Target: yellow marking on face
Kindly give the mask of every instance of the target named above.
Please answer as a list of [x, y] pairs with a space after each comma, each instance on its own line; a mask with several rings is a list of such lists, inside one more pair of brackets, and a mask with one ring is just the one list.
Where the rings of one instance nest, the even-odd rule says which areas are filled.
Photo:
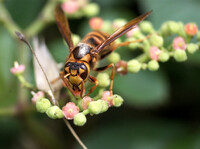
[[65, 67], [65, 71], [69, 73], [69, 67]]
[[69, 79], [70, 83], [74, 85], [79, 85], [81, 83], [82, 79], [80, 77], [76, 76], [70, 76]]
[[71, 68], [71, 73], [72, 75], [76, 75], [77, 74], [77, 70], [72, 70]]
[[83, 73], [85, 70], [80, 68], [79, 69], [79, 75]]

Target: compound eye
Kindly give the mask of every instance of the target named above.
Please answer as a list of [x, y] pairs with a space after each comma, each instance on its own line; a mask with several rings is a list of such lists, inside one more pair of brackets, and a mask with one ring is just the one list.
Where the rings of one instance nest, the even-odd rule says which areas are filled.
[[69, 67], [73, 64], [71, 62], [67, 62], [69, 63], [65, 64], [65, 67]]
[[85, 65], [83, 64], [81, 64], [80, 67], [81, 69], [86, 70], [87, 69]]
[[84, 81], [86, 79], [88, 75], [88, 71], [86, 66], [83, 64], [80, 65], [81, 70], [79, 72], [81, 73], [80, 76]]

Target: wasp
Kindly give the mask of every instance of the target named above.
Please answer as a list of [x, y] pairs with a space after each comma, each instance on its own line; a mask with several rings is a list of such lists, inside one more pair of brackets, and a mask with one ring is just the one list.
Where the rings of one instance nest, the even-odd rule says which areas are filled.
[[[88, 80], [95, 84], [88, 90], [87, 96], [94, 91], [98, 84], [98, 80], [94, 77], [89, 74], [91, 70], [99, 72], [107, 69], [112, 67], [110, 78], [111, 80], [109, 90], [112, 96], [113, 81], [115, 73], [115, 67], [113, 63], [103, 67], [97, 68], [95, 67], [97, 62], [101, 60], [112, 52], [119, 46], [114, 43], [115, 40], [123, 35], [132, 29], [136, 27], [136, 25], [147, 17], [152, 11], [150, 11], [132, 20], [123, 26], [118, 29], [112, 34], [110, 35], [106, 33], [98, 31], [93, 31], [89, 33], [83, 38], [81, 42], [74, 46], [71, 36], [71, 33], [68, 21], [61, 7], [58, 5], [55, 9], [54, 13], [57, 25], [59, 30], [67, 44], [69, 48], [69, 55], [66, 59], [65, 65], [64, 66], [64, 70], [60, 72], [60, 77], [63, 81], [65, 85], [74, 96], [83, 97], [85, 90], [85, 82]], [[123, 46], [130, 43], [124, 42]]]

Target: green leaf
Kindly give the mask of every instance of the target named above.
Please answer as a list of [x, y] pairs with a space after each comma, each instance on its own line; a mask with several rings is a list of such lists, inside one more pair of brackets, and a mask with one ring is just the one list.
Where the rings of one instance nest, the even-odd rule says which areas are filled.
[[135, 106], [153, 106], [161, 104], [166, 101], [166, 99], [169, 93], [169, 90], [167, 81], [163, 73], [159, 72], [142, 71], [136, 74], [129, 74], [125, 76], [116, 76], [114, 80], [114, 92], [115, 92], [123, 97], [125, 101], [125, 103], [134, 105]]
[[65, 44], [64, 40], [60, 39], [56, 39], [58, 40], [55, 40], [48, 44], [48, 47], [56, 61], [59, 62], [64, 63], [67, 56], [68, 56], [69, 52], [68, 46]]
[[[97, 126], [86, 135], [82, 137], [83, 141], [87, 146], [89, 148], [101, 149], [103, 148], [110, 149], [108, 148], [120, 149], [124, 148], [125, 149], [199, 149], [200, 145], [197, 140], [199, 139], [199, 128], [197, 128], [197, 132], [190, 133], [191, 128], [182, 123], [177, 123], [176, 121], [160, 120], [152, 119], [154, 120], [141, 120], [134, 118], [136, 119], [123, 119], [123, 121], [118, 120], [110, 121], [110, 123], [106, 124], [105, 123]], [[76, 149], [81, 148], [77, 145]]]
[[16, 41], [14, 41], [5, 29], [0, 26], [0, 83], [0, 95], [1, 99], [0, 102], [0, 106], [4, 106], [8, 105], [12, 103], [16, 97], [16, 84], [17, 78], [13, 75], [11, 74], [10, 69], [12, 67], [13, 67], [14, 60], [16, 60], [17, 47], [16, 46]]
[[156, 28], [159, 28], [162, 23], [168, 20], [181, 21], [185, 22], [183, 23], [191, 22], [195, 22], [198, 24], [200, 24], [200, 20], [198, 16], [197, 18], [197, 14], [199, 14], [200, 1], [196, 0], [188, 1], [190, 0], [161, 0], [163, 1], [157, 0], [150, 1], [148, 0], [140, 0], [138, 1], [143, 10], [145, 11], [150, 10], [152, 9], [153, 11], [149, 18], [150, 18], [151, 21]]
[[6, 0], [5, 3], [5, 5], [9, 11], [13, 19], [20, 27], [24, 28], [28, 26], [33, 20], [37, 18], [37, 17], [40, 12], [40, 11], [44, 5], [46, 1], [47, 0]]

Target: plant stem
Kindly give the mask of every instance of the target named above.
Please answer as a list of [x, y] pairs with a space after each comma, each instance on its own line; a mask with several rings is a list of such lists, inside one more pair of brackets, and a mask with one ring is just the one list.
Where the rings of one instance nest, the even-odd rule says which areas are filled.
[[104, 90], [104, 88], [100, 88], [98, 94], [99, 95], [97, 95], [92, 99], [97, 100], [100, 98], [101, 98], [102, 94]]
[[15, 32], [16, 30], [20, 31], [21, 30], [19, 26], [15, 24], [11, 17], [9, 13], [4, 6], [2, 2], [0, 2], [0, 22], [1, 22], [3, 23], [5, 27], [13, 37], [16, 37]]
[[38, 18], [25, 30], [25, 33], [28, 38], [31, 37], [35, 36], [36, 35], [45, 27], [50, 23], [53, 22], [54, 19], [52, 14], [53, 14], [54, 9], [57, 3], [55, 0], [49, 0], [45, 6], [44, 7]]
[[33, 85], [28, 82], [27, 81], [24, 77], [23, 75], [17, 75], [17, 77], [22, 85], [27, 88], [32, 90], [36, 90]]
[[70, 124], [67, 119], [64, 119], [64, 121], [70, 131], [78, 142], [82, 147], [83, 149], [87, 149], [87, 148], [80, 139]]

